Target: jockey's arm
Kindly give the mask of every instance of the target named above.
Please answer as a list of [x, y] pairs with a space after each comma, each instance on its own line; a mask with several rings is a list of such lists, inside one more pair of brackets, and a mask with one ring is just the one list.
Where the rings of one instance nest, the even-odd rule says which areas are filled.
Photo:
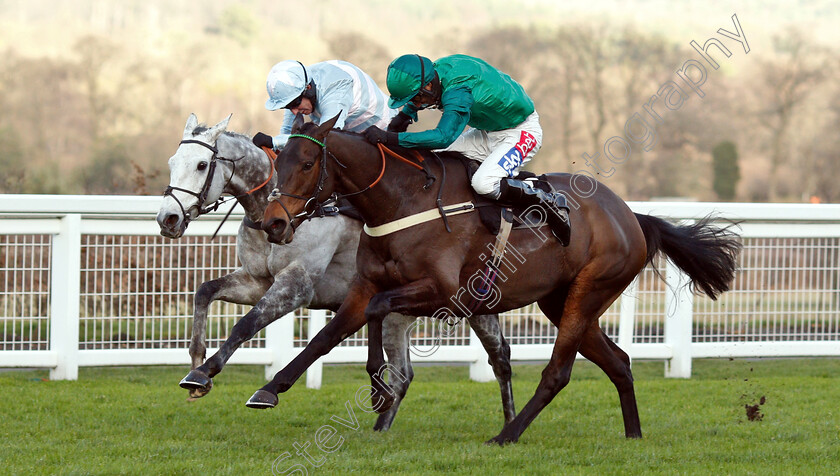
[[283, 122], [281, 126], [280, 133], [272, 137], [273, 143], [275, 149], [282, 149], [285, 145], [289, 138], [291, 132], [292, 124], [294, 120], [295, 116], [290, 110], [284, 110], [284, 115]]
[[[452, 144], [468, 124], [470, 117], [470, 112], [473, 102], [472, 92], [466, 87], [454, 87], [443, 92], [441, 100], [442, 116], [436, 128], [420, 132], [403, 132], [398, 135], [400, 146], [412, 148], [421, 148], [440, 149], [445, 148]], [[416, 109], [408, 104], [402, 111], [416, 119]]]

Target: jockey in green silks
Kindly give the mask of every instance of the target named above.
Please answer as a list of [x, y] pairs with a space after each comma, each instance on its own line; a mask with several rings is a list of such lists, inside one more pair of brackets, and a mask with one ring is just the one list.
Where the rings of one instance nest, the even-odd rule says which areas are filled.
[[[568, 210], [563, 194], [546, 192], [514, 178], [524, 165], [532, 159], [542, 145], [542, 131], [533, 102], [521, 86], [509, 76], [480, 59], [464, 55], [445, 56], [434, 62], [425, 57], [413, 54], [400, 56], [388, 66], [386, 81], [390, 96], [388, 107], [403, 109], [391, 121], [386, 132], [373, 125], [363, 133], [369, 142], [413, 148], [428, 148], [459, 152], [482, 163], [471, 180], [472, 188], [480, 195], [512, 205], [526, 207], [539, 204], [545, 209], [548, 223], [554, 235], [565, 247], [570, 237]], [[417, 112], [428, 107], [438, 108], [443, 112], [436, 128], [420, 132], [406, 132], [408, 125], [417, 119]]]

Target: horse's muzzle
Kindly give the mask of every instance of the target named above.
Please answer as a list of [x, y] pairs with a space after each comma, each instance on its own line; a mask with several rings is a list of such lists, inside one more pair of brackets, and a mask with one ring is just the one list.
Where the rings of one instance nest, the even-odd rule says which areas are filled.
[[166, 214], [162, 213], [157, 216], [156, 220], [160, 227], [160, 234], [165, 237], [175, 239], [182, 237], [186, 229], [186, 222], [179, 214], [169, 213]]
[[263, 221], [262, 228], [268, 235], [268, 241], [275, 244], [286, 244], [292, 241], [294, 234], [294, 229], [286, 219], [276, 217]]

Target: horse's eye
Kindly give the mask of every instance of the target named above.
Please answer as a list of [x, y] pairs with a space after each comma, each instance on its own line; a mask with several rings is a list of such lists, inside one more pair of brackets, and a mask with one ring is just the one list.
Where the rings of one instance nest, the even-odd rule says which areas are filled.
[[206, 161], [202, 161], [198, 164], [197, 168], [199, 171], [203, 171], [207, 168], [208, 164]]
[[314, 166], [314, 162], [312, 161], [308, 161], [303, 164], [303, 170], [306, 171], [310, 170]]

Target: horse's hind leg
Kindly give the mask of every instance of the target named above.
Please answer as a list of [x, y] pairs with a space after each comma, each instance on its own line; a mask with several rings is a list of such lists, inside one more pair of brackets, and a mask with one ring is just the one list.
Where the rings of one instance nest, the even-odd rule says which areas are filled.
[[387, 315], [383, 325], [383, 347], [388, 357], [388, 363], [396, 369], [405, 378], [400, 378], [391, 373], [388, 384], [396, 394], [394, 403], [389, 410], [379, 415], [374, 427], [374, 431], [386, 431], [391, 427], [401, 402], [405, 396], [414, 374], [410, 361], [409, 348], [409, 339], [407, 332], [416, 319], [415, 317], [394, 313]]
[[512, 373], [510, 363], [510, 347], [502, 334], [497, 313], [488, 315], [475, 315], [469, 318], [470, 325], [481, 342], [489, 357], [489, 362], [492, 367], [500, 388], [505, 424], [510, 423], [516, 415], [513, 397], [511, 379]]
[[[270, 285], [270, 281], [255, 278], [245, 272], [241, 268], [234, 272], [219, 278], [202, 283], [196, 292], [194, 300], [193, 330], [190, 343], [189, 352], [191, 359], [191, 370], [195, 369], [204, 363], [206, 355], [206, 329], [209, 305], [216, 300], [221, 300], [232, 303], [253, 305], [263, 296]], [[208, 394], [213, 383], [208, 379], [200, 378], [195, 379], [185, 378], [181, 383], [182, 387], [190, 389], [190, 398], [198, 398]]]
[[505, 425], [500, 434], [487, 442], [501, 445], [516, 441], [535, 418], [568, 383], [576, 355], [587, 330], [620, 294], [626, 283], [605, 282], [587, 277], [584, 269], [571, 285], [567, 295], [559, 290], [538, 303], [542, 311], [559, 329], [550, 361], [542, 373], [542, 377], [534, 395], [509, 425]]
[[[388, 383], [395, 395], [395, 401], [389, 410], [379, 416], [374, 427], [375, 431], [386, 431], [391, 427], [401, 402], [405, 395], [414, 375], [410, 360], [409, 337], [407, 333], [416, 318], [394, 313], [388, 315], [383, 324], [383, 347], [388, 357], [388, 363], [401, 373], [402, 378], [391, 375]], [[509, 423], [515, 416], [511, 381], [510, 348], [502, 334], [497, 314], [473, 316], [469, 318], [470, 324], [489, 355], [489, 360], [500, 386], [505, 422]]]
[[642, 437], [629, 357], [603, 332], [596, 321], [590, 327], [585, 334], [579, 350], [582, 355], [594, 363], [604, 371], [616, 387], [619, 395], [625, 429], [625, 437], [630, 438], [638, 438]]

